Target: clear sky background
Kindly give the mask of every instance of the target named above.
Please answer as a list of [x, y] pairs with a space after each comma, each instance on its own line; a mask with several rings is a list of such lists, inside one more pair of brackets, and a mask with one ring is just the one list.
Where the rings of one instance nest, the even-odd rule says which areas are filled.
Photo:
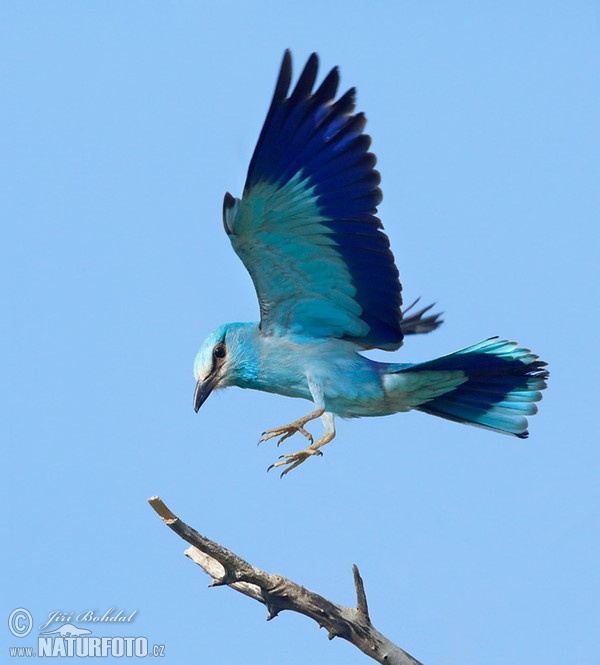
[[[3, 1], [0, 6], [2, 289], [3, 525], [0, 660], [10, 663], [7, 647], [31, 644], [50, 611], [139, 611], [128, 628], [94, 625], [94, 635], [143, 635], [166, 648], [163, 663], [366, 663], [368, 658], [342, 640], [331, 641], [309, 619], [286, 612], [268, 624], [264, 607], [226, 588], [209, 589], [206, 575], [183, 555], [184, 544], [162, 524], [145, 500], [156, 493], [186, 522], [269, 572], [278, 572], [342, 604], [355, 604], [351, 565], [357, 563], [363, 575], [374, 625], [426, 665], [597, 663], [600, 644], [600, 439], [598, 424], [598, 238], [600, 163], [600, 5], [596, 2], [262, 2], [120, 1]], [[194, 356], [204, 336], [221, 322], [257, 319], [257, 305], [251, 282], [221, 228], [223, 192], [240, 193], [286, 46], [293, 50], [295, 76], [312, 50], [321, 54], [322, 74], [339, 64], [343, 89], [358, 86], [358, 108], [366, 112], [386, 196], [379, 210], [399, 265], [406, 301], [420, 295], [446, 312], [442, 330], [407, 342], [395, 356], [399, 362], [430, 359], [497, 334], [521, 342], [550, 363], [550, 385], [525, 442], [416, 413], [339, 423], [337, 439], [317, 458], [282, 479], [265, 469], [279, 454], [273, 442], [255, 446], [261, 432], [305, 414], [306, 402], [232, 389], [210, 398], [197, 416], [192, 409]], [[18, 606], [31, 611], [36, 627], [21, 641], [8, 633], [7, 617]], [[283, 451], [297, 451], [304, 442], [292, 439]]]

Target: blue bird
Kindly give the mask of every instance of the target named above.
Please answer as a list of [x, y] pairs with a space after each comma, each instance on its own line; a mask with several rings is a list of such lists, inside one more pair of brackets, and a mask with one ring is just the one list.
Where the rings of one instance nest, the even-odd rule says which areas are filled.
[[[223, 207], [224, 230], [253, 280], [260, 306], [260, 322], [224, 324], [209, 335], [199, 350], [194, 367], [196, 386], [193, 405], [197, 412], [213, 389], [235, 386], [313, 401], [312, 411], [294, 422], [264, 432], [261, 441], [279, 437], [278, 443], [299, 432], [310, 442], [305, 450], [281, 456], [271, 467], [284, 467], [282, 476], [316, 454], [335, 437], [335, 416], [346, 418], [387, 415], [414, 409], [448, 419], [523, 438], [528, 436], [527, 416], [535, 415], [548, 374], [538, 356], [512, 342], [495, 337], [437, 359], [416, 364], [375, 362], [361, 353], [374, 348], [390, 351], [400, 348], [404, 335], [431, 331], [441, 323], [438, 315], [426, 315], [431, 306], [407, 316], [402, 312], [401, 285], [389, 241], [376, 214], [382, 193], [363, 113], [355, 113], [355, 88], [336, 98], [339, 81], [338, 68], [333, 68], [314, 92], [319, 57], [312, 53], [291, 94], [291, 54], [286, 50], [271, 104], [252, 158], [241, 200], [226, 192]], [[304, 426], [320, 416], [325, 432], [316, 442]]]

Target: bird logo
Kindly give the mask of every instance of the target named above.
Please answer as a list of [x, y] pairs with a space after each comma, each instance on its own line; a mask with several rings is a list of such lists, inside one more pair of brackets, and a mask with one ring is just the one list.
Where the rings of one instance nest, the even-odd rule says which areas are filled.
[[78, 637], [84, 635], [91, 634], [91, 631], [87, 629], [78, 627], [73, 624], [65, 623], [56, 629], [51, 631], [40, 633], [40, 635], [45, 635], [58, 634], [62, 637]]

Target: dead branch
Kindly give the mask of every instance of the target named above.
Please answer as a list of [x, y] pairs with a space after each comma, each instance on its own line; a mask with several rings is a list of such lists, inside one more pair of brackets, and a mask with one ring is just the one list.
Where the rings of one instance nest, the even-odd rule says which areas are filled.
[[267, 609], [267, 620], [271, 620], [283, 610], [291, 610], [307, 616], [317, 622], [320, 627], [327, 629], [329, 640], [339, 636], [353, 644], [367, 655], [379, 662], [388, 665], [423, 665], [376, 630], [371, 624], [363, 582], [357, 567], [353, 566], [354, 581], [357, 598], [357, 606], [353, 608], [343, 606], [333, 602], [280, 575], [270, 574], [253, 566], [237, 555], [202, 535], [181, 520], [169, 510], [159, 497], [154, 496], [147, 500], [165, 524], [191, 545], [184, 554], [200, 566], [212, 579], [210, 586], [227, 586], [264, 604]]

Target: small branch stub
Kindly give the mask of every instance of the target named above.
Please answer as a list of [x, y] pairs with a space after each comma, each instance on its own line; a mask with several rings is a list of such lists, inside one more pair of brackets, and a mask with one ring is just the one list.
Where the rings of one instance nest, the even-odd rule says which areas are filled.
[[376, 630], [370, 620], [364, 584], [356, 565], [352, 566], [358, 606], [352, 609], [333, 602], [282, 576], [268, 573], [253, 566], [234, 553], [202, 535], [178, 518], [156, 495], [147, 500], [165, 524], [192, 546], [184, 552], [188, 557], [202, 568], [212, 579], [210, 586], [227, 586], [264, 604], [268, 610], [267, 620], [274, 618], [283, 610], [291, 610], [305, 615], [327, 630], [329, 639], [340, 637], [348, 641], [375, 660], [386, 665], [423, 665]]
[[357, 565], [354, 563], [352, 568], [357, 597], [357, 610], [363, 614], [366, 618], [370, 622], [366, 595], [362, 578], [360, 575]]

